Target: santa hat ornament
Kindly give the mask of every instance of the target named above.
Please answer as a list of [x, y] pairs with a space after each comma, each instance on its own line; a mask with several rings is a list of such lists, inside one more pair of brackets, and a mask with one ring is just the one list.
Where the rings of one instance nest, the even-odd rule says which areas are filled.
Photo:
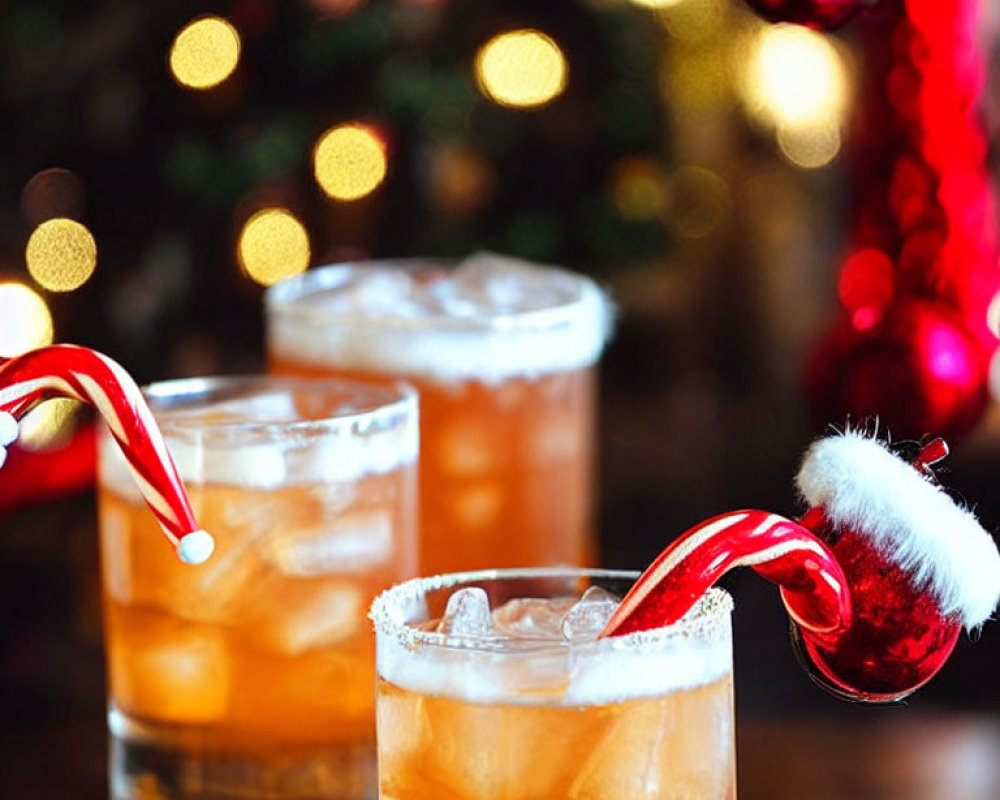
[[930, 466], [947, 456], [947, 446], [940, 437], [901, 446], [912, 451], [908, 461], [872, 435], [850, 430], [818, 441], [807, 451], [797, 478], [798, 488], [811, 510], [799, 521], [830, 548], [851, 587], [852, 624], [837, 635], [826, 637], [795, 629], [792, 635], [814, 678], [833, 692], [852, 698], [872, 701], [895, 700], [927, 682], [946, 662], [963, 627], [972, 631], [988, 620], [1000, 598], [1000, 557], [995, 544], [970, 511], [959, 506], [939, 485]]
[[874, 436], [858, 429], [816, 441], [806, 454], [796, 483], [811, 509], [798, 523], [770, 512], [745, 510], [727, 513], [698, 524], [672, 542], [631, 589], [601, 635], [614, 636], [677, 622], [721, 575], [735, 566], [749, 566], [781, 587], [781, 595], [792, 622], [793, 641], [813, 679], [844, 699], [883, 703], [905, 697], [931, 679], [946, 662], [963, 628], [976, 629], [988, 619], [1000, 599], [1000, 555], [994, 542], [971, 513], [958, 505], [938, 485], [931, 467], [948, 453], [940, 437], [909, 445], [910, 459], [896, 454]]

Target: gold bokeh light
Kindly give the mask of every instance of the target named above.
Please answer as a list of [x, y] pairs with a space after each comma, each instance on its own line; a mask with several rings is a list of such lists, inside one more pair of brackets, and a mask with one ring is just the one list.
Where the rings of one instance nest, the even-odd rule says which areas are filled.
[[847, 66], [841, 54], [828, 37], [800, 26], [778, 25], [760, 27], [751, 46], [750, 62], [742, 88], [745, 101], [754, 115], [764, 122], [779, 128], [793, 128], [816, 130], [820, 127], [838, 127], [843, 123], [849, 100], [849, 79]]
[[14, 282], [0, 283], [0, 357], [10, 357], [21, 354], [37, 347], [49, 344], [53, 341], [53, 325], [51, 315], [45, 301], [35, 292], [22, 284]]
[[325, 193], [334, 200], [349, 201], [361, 199], [374, 191], [383, 181], [387, 172], [388, 164], [385, 146], [378, 136], [366, 126], [352, 123], [333, 127], [325, 132], [316, 143], [313, 153], [313, 164], [315, 178]]
[[229, 77], [237, 67], [241, 49], [241, 41], [238, 32], [227, 20], [213, 15], [193, 20], [179, 31], [172, 44], [169, 57], [170, 71], [177, 82], [186, 87], [198, 90], [205, 90], [217, 86]]
[[67, 398], [54, 398], [40, 405], [27, 414], [20, 423], [18, 443], [26, 449], [36, 451], [59, 448], [67, 444], [77, 426], [77, 418], [84, 406], [79, 401]]
[[671, 7], [679, 4], [682, 0], [631, 0], [632, 4], [640, 7], [652, 9], [662, 9]]
[[777, 141], [780, 149], [785, 158], [794, 165], [808, 169], [820, 168], [830, 163], [838, 154], [841, 148], [841, 136], [838, 126], [819, 126], [815, 128], [780, 127], [777, 133]]
[[524, 29], [499, 34], [490, 40], [478, 51], [475, 61], [475, 72], [479, 87], [489, 98], [500, 105], [523, 109], [540, 108], [558, 97], [566, 88], [568, 68], [566, 57], [556, 42], [538, 30]]
[[246, 221], [239, 235], [237, 253], [240, 264], [246, 273], [259, 284], [269, 286], [282, 279], [301, 272], [308, 268], [311, 255], [308, 234], [303, 224], [288, 210], [281, 208], [266, 208], [255, 213]]
[[44, 222], [35, 228], [26, 244], [25, 257], [29, 273], [38, 284], [51, 291], [60, 292], [72, 291], [87, 281], [93, 273], [97, 262], [97, 247], [93, 236], [85, 226], [73, 220], [62, 218], [56, 218]]

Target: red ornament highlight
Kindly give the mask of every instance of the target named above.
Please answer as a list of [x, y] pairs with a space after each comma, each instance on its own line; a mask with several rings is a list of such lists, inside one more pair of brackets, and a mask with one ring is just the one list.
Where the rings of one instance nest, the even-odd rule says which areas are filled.
[[753, 8], [763, 17], [771, 22], [782, 22], [800, 24], [814, 29], [828, 30], [843, 24], [864, 7], [872, 5], [872, 0], [747, 0], [747, 4]]
[[89, 403], [100, 413], [122, 451], [139, 488], [169, 541], [174, 545], [181, 560], [190, 563], [201, 563], [208, 559], [215, 545], [212, 537], [198, 526], [188, 498], [161, 434], [139, 389], [126, 371], [109, 357], [86, 348], [70, 345], [55, 345], [37, 349], [0, 363], [0, 435], [12, 441], [11, 433], [16, 433], [14, 423], [39, 404], [54, 397], [66, 397]]
[[816, 416], [823, 418], [847, 417], [857, 419], [873, 416], [885, 421], [902, 437], [915, 438], [932, 429], [952, 439], [970, 430], [980, 418], [987, 402], [988, 363], [980, 346], [959, 315], [927, 300], [909, 299], [875, 312], [881, 319], [869, 326], [858, 327], [849, 320], [842, 321], [825, 339], [808, 366], [804, 381]]
[[875, 414], [901, 435], [918, 436], [933, 429], [954, 439], [972, 429], [985, 409], [989, 363], [998, 343], [987, 322], [988, 306], [1000, 287], [997, 199], [987, 171], [987, 140], [977, 108], [986, 78], [985, 60], [976, 47], [977, 0], [882, 0], [876, 13], [863, 15], [856, 26], [864, 57], [861, 98], [846, 156], [853, 175], [854, 215], [847, 256], [841, 266], [838, 284], [844, 315], [822, 342], [806, 378], [806, 392], [816, 421]]

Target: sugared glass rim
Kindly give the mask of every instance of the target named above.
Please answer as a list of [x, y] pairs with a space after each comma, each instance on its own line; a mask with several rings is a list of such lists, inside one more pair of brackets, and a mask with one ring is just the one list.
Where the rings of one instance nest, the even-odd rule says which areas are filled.
[[[402, 417], [415, 420], [418, 412], [418, 392], [405, 381], [396, 381], [390, 384], [353, 379], [284, 377], [258, 373], [254, 374], [205, 376], [157, 381], [143, 386], [142, 391], [161, 430], [165, 433], [181, 434], [195, 432], [205, 432], [220, 436], [293, 434], [314, 435], [331, 431], [364, 429], [376, 430], [391, 426]], [[192, 398], [191, 409], [203, 404], [193, 400], [202, 396], [209, 403], [213, 394], [220, 391], [236, 391], [258, 388], [263, 395], [271, 390], [294, 392], [344, 393], [348, 395], [359, 390], [374, 397], [370, 406], [337, 413], [324, 414], [314, 419], [215, 421], [185, 420], [183, 416], [165, 418], [160, 414], [169, 410], [172, 406], [162, 405], [176, 399], [178, 408], [186, 407], [183, 398]]]
[[518, 312], [488, 312], [467, 316], [458, 316], [432, 312], [411, 317], [370, 312], [344, 312], [297, 303], [302, 298], [340, 287], [346, 278], [361, 269], [379, 267], [413, 272], [425, 269], [451, 269], [462, 262], [459, 258], [420, 257], [353, 261], [318, 266], [282, 280], [265, 290], [264, 302], [266, 313], [287, 315], [314, 325], [325, 325], [335, 321], [341, 325], [420, 330], [428, 329], [456, 331], [542, 331], [575, 324], [589, 312], [599, 318], [603, 329], [602, 340], [607, 338], [613, 316], [613, 303], [590, 277], [553, 265], [530, 264], [574, 286], [575, 296], [549, 307]]
[[407, 600], [415, 601], [429, 592], [464, 584], [538, 578], [564, 578], [584, 577], [635, 582], [641, 573], [634, 571], [593, 568], [558, 567], [524, 567], [460, 572], [410, 579], [384, 590], [374, 599], [369, 614], [378, 635], [389, 635], [408, 648], [423, 646], [449, 650], [523, 653], [527, 650], [551, 650], [555, 648], [622, 649], [655, 645], [660, 647], [679, 640], [687, 640], [710, 633], [729, 617], [734, 607], [729, 593], [713, 586], [680, 621], [664, 627], [578, 643], [521, 640], [512, 648], [510, 640], [459, 636], [420, 629], [400, 620], [394, 609], [408, 608]]

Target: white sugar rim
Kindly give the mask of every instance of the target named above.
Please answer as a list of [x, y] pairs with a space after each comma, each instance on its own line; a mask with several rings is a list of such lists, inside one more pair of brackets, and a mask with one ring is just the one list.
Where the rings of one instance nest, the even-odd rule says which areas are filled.
[[979, 626], [991, 616], [1000, 598], [1000, 555], [993, 540], [970, 511], [958, 505], [953, 499], [878, 441], [854, 430], [817, 441], [808, 449], [797, 477], [797, 487], [810, 507], [821, 506], [830, 522], [867, 533], [876, 548], [912, 575], [917, 586], [926, 588], [940, 605], [943, 614], [959, 616], [967, 629]]
[[369, 614], [378, 635], [390, 635], [407, 648], [419, 646], [487, 652], [524, 652], [524, 648], [534, 649], [579, 648], [615, 650], [639, 647], [650, 644], [662, 644], [707, 634], [728, 619], [733, 609], [733, 601], [728, 593], [716, 587], [710, 588], [686, 615], [673, 625], [590, 641], [575, 643], [539, 640], [520, 643], [516, 649], [511, 649], [511, 641], [500, 638], [485, 638], [458, 636], [420, 629], [401, 619], [401, 615], [429, 592], [472, 583], [512, 579], [580, 577], [610, 580], [634, 581], [640, 577], [639, 572], [601, 569], [574, 568], [526, 567], [447, 574], [408, 580], [381, 592], [373, 601]]
[[437, 312], [408, 316], [354, 310], [342, 311], [300, 302], [313, 295], [336, 291], [361, 269], [418, 270], [439, 263], [427, 258], [338, 264], [315, 268], [270, 286], [265, 295], [269, 349], [278, 357], [320, 365], [420, 376], [431, 380], [452, 381], [473, 379], [491, 383], [517, 376], [534, 376], [593, 366], [611, 335], [615, 307], [604, 291], [589, 277], [547, 265], [530, 265], [540, 273], [547, 273], [568, 288], [565, 299], [545, 308], [518, 311], [484, 311], [471, 316], [455, 316]]

